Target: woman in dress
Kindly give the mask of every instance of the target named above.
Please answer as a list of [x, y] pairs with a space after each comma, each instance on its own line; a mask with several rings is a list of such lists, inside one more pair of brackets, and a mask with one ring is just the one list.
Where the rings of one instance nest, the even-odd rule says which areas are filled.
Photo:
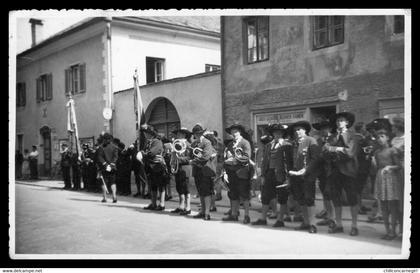
[[390, 138], [388, 130], [383, 129], [377, 131], [377, 140], [380, 147], [374, 154], [374, 164], [377, 170], [376, 181], [376, 193], [377, 197], [380, 201], [386, 233], [381, 239], [390, 240], [396, 238], [396, 230], [397, 222], [399, 219], [399, 203], [401, 199], [401, 184], [399, 180], [399, 171], [401, 167], [399, 163], [397, 150], [393, 147], [390, 146]]

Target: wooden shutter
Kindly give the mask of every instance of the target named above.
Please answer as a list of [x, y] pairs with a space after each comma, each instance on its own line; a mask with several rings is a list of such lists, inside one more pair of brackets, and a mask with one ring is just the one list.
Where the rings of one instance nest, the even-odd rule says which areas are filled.
[[20, 98], [21, 96], [21, 106], [25, 106], [26, 104], [26, 85], [25, 83], [21, 83], [20, 94], [21, 92]]
[[46, 77], [46, 100], [52, 100], [53, 95], [52, 84], [52, 74], [48, 74]]
[[70, 69], [66, 69], [65, 72], [65, 95], [68, 96], [70, 92], [70, 77], [71, 79], [70, 74]]
[[37, 78], [36, 81], [36, 101], [39, 103], [41, 100], [41, 78]]
[[79, 69], [80, 77], [79, 76], [80, 89], [79, 87], [80, 91], [78, 92], [85, 92], [86, 90], [86, 65], [87, 64], [83, 63], [79, 65]]
[[17, 107], [20, 106], [20, 101], [21, 101], [20, 97], [21, 92], [20, 88], [21, 90], [21, 85], [22, 84], [18, 83], [16, 85], [16, 105]]

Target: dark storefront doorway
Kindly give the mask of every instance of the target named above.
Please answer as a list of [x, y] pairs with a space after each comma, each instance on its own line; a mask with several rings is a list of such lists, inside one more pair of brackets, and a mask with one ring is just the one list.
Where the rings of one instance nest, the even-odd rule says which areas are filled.
[[51, 130], [49, 127], [45, 126], [40, 129], [40, 133], [42, 137], [43, 141], [44, 161], [43, 175], [47, 177], [50, 173], [51, 169]]

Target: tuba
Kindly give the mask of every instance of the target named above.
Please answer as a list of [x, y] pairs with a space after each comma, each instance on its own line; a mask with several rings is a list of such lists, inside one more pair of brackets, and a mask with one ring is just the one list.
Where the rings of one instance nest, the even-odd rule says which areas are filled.
[[172, 144], [172, 151], [171, 155], [170, 162], [171, 173], [175, 174], [178, 172], [179, 168], [179, 163], [178, 156], [182, 154], [186, 151], [187, 147], [187, 145], [186, 140], [180, 139], [175, 139]]

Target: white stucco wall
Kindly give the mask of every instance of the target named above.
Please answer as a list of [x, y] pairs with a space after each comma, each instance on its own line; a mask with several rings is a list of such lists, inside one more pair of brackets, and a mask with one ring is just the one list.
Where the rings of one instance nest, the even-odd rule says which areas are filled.
[[[103, 129], [103, 123], [102, 110], [105, 104], [102, 96], [104, 88], [104, 74], [102, 70], [104, 59], [102, 55], [103, 46], [102, 35], [97, 35], [65, 49], [47, 56], [30, 64], [20, 68], [17, 72], [17, 82], [25, 82], [26, 86], [26, 106], [16, 108], [16, 134], [24, 134], [24, 149], [31, 150], [31, 145], [42, 145], [39, 148], [40, 155], [39, 160], [39, 164], [43, 164], [43, 159], [42, 138], [39, 131], [45, 125], [51, 128], [52, 132], [51, 138], [52, 142], [52, 162], [54, 165], [54, 159], [59, 159], [58, 140], [67, 138], [67, 116], [66, 107], [67, 99], [65, 95], [65, 69], [69, 66], [76, 63], [82, 62], [86, 63], [86, 92], [74, 96], [79, 132], [79, 137], [82, 138], [95, 136], [95, 139]], [[53, 97], [52, 101], [36, 102], [36, 78], [45, 73], [52, 73]], [[43, 117], [45, 107], [47, 112], [46, 117]]]
[[126, 27], [112, 26], [112, 66], [113, 82], [112, 84], [114, 92], [130, 88], [133, 86], [133, 75], [136, 68], [138, 69], [139, 79], [140, 85], [146, 84], [146, 57], [155, 57], [165, 59], [165, 79], [181, 77], [205, 72], [205, 64], [211, 64], [220, 65], [220, 44], [218, 38], [212, 41], [196, 38], [189, 38], [174, 32], [170, 35], [155, 30], [151, 32], [145, 29], [131, 29]]
[[[162, 97], [166, 98], [173, 103], [178, 113], [182, 127], [187, 127], [190, 131], [196, 123], [201, 123], [205, 128], [218, 131], [220, 137], [222, 134], [222, 113], [220, 73], [210, 73], [207, 74], [189, 77], [182, 79], [153, 84], [141, 87], [141, 92], [143, 104], [146, 110], [150, 104], [154, 99]], [[114, 122], [114, 135], [127, 145], [133, 143], [136, 137], [133, 95], [133, 89], [120, 92], [114, 94], [115, 109]]]

